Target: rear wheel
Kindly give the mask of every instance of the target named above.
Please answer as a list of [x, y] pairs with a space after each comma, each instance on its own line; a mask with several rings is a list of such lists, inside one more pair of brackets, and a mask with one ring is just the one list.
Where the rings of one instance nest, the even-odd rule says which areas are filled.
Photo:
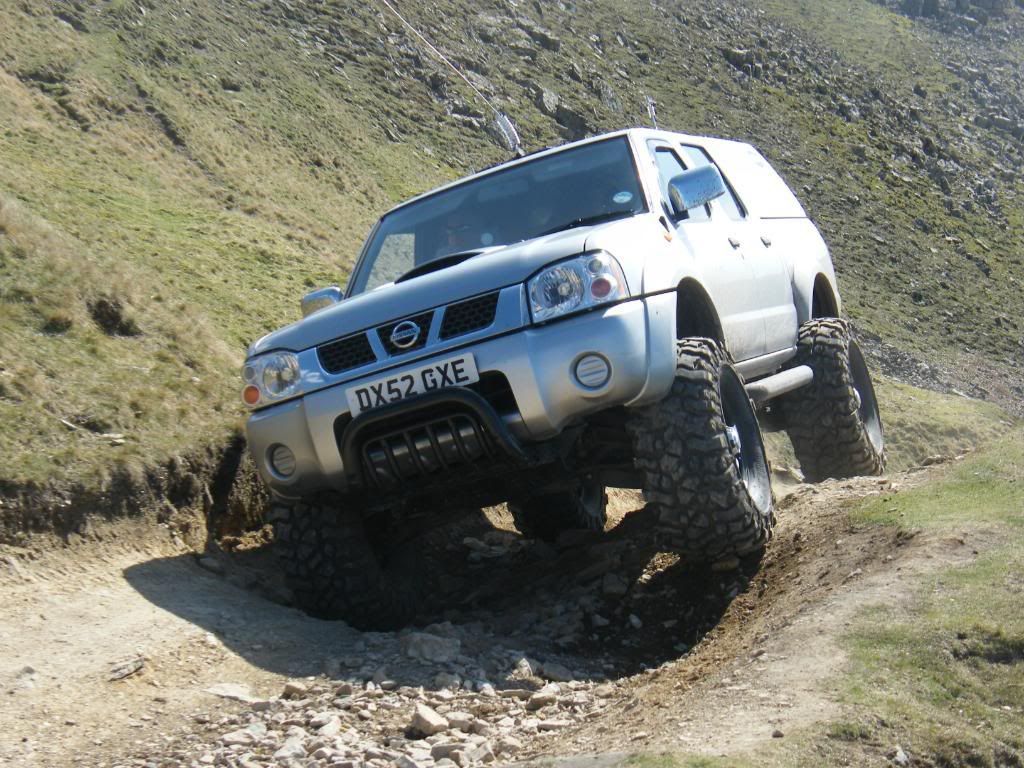
[[607, 499], [604, 486], [593, 482], [587, 482], [565, 491], [535, 495], [509, 502], [508, 507], [516, 527], [525, 536], [553, 542], [564, 531], [575, 529], [603, 531], [606, 523], [606, 505]]
[[678, 342], [676, 378], [668, 395], [659, 403], [634, 410], [628, 426], [633, 439], [636, 466], [644, 473], [644, 495], [656, 511], [658, 529], [676, 552], [693, 561], [710, 562], [754, 552], [764, 547], [771, 535], [774, 519], [769, 469], [756, 414], [739, 376], [718, 344], [711, 339], [690, 338]]
[[393, 629], [405, 625], [414, 615], [420, 593], [416, 579], [404, 576], [416, 572], [402, 557], [394, 557], [386, 564], [381, 562], [367, 534], [365, 524], [360, 515], [344, 511], [342, 498], [338, 494], [326, 493], [291, 503], [277, 500], [271, 504], [270, 521], [274, 526], [277, 553], [297, 605], [312, 616], [327, 619], [341, 619], [359, 629]]
[[837, 318], [814, 319], [801, 326], [794, 365], [808, 365], [814, 371], [814, 381], [807, 386], [782, 396], [778, 400], [796, 456], [806, 480], [816, 482], [829, 478], [844, 478], [861, 475], [877, 475], [883, 471], [885, 460], [883, 432], [877, 401], [867, 366], [856, 342], [852, 339], [848, 322]]

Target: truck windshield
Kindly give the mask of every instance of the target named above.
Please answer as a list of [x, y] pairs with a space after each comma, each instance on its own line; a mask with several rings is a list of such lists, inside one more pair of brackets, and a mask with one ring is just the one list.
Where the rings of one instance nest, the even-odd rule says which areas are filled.
[[578, 226], [585, 226], [646, 211], [634, 160], [626, 137], [617, 137], [545, 156], [459, 185], [404, 206], [382, 217], [352, 283], [352, 295], [390, 283], [407, 273], [454, 254], [478, 252]]

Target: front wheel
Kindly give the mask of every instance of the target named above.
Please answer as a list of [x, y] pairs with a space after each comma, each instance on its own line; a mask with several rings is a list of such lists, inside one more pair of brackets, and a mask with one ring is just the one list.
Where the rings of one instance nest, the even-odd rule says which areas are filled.
[[719, 345], [711, 339], [691, 338], [678, 342], [676, 376], [668, 395], [659, 403], [634, 410], [627, 425], [633, 439], [635, 464], [643, 472], [645, 497], [656, 510], [658, 530], [667, 538], [667, 543], [682, 556], [696, 562], [713, 562], [762, 550], [771, 535], [774, 519], [770, 474], [759, 425], [742, 380]]
[[806, 481], [817, 482], [825, 479], [881, 474], [885, 463], [884, 440], [876, 396], [864, 358], [852, 336], [847, 322], [838, 318], [813, 319], [800, 327], [798, 349], [793, 365], [808, 365], [814, 373], [813, 383], [781, 396], [777, 401], [787, 425], [787, 430]]
[[275, 548], [296, 604], [307, 613], [318, 618], [344, 620], [352, 626], [364, 630], [396, 629], [408, 622], [414, 615], [419, 599], [418, 580], [402, 576], [410, 571], [398, 557], [390, 564], [381, 563], [367, 534], [364, 521], [357, 512], [344, 509], [342, 497], [332, 493], [324, 493], [307, 499], [286, 502], [279, 500], [272, 502], [269, 518], [275, 533]]

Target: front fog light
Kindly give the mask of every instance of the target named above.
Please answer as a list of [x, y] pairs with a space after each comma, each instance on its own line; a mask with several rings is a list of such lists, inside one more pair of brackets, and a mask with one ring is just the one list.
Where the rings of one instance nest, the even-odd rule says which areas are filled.
[[609, 381], [611, 373], [610, 364], [603, 356], [595, 354], [587, 354], [580, 358], [575, 365], [574, 374], [578, 382], [583, 386], [590, 389], [598, 389], [602, 387]]
[[269, 460], [272, 470], [277, 474], [285, 478], [289, 477], [294, 473], [296, 466], [295, 456], [292, 450], [282, 444], [277, 444], [270, 449], [269, 456]]

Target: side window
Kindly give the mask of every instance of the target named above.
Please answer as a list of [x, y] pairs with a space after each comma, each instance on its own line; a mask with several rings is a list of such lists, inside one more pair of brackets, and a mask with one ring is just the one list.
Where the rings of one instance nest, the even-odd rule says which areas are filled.
[[[746, 212], [736, 196], [731, 184], [722, 173], [726, 186], [726, 194], [718, 199], [723, 210], [730, 219], [741, 220], [746, 217]], [[681, 149], [688, 165], [692, 168], [700, 167], [713, 164], [711, 159], [702, 148], [685, 145], [681, 145]]]
[[[673, 150], [663, 147], [654, 149], [654, 157], [659, 173], [659, 177], [663, 201], [669, 201], [669, 181], [674, 177], [685, 171], [685, 167]], [[690, 221], [705, 221], [709, 219], [708, 205], [689, 211], [684, 219]]]

